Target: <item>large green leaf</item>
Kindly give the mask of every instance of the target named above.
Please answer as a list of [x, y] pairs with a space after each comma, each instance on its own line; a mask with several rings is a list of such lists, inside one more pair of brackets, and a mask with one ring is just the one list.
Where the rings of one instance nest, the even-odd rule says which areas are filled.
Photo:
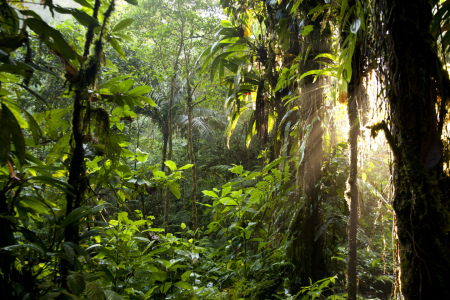
[[148, 93], [152, 91], [152, 88], [150, 86], [144, 85], [145, 86], [140, 86], [132, 89], [127, 93], [130, 95], [140, 95]]
[[206, 190], [202, 191], [202, 193], [206, 195], [214, 198], [218, 198], [218, 196], [215, 192]]
[[170, 288], [172, 286], [172, 282], [165, 282], [165, 283], [161, 285], [160, 289], [163, 294], [167, 293], [167, 292]]
[[62, 35], [61, 32], [53, 28], [43, 21], [35, 18], [31, 18], [26, 20], [27, 26], [39, 36], [45, 44], [55, 51], [56, 51], [68, 59], [76, 59], [76, 52], [72, 48], [66, 41]]
[[79, 207], [73, 210], [65, 219], [62, 223], [61, 226], [65, 227], [77, 222], [83, 218], [89, 216], [87, 215], [92, 215], [97, 213], [104, 209], [107, 206], [111, 204], [106, 203], [94, 207], [92, 208], [87, 206]]
[[174, 283], [174, 286], [176, 286], [182, 289], [189, 290], [193, 290], [193, 287], [189, 284], [187, 282], [182, 281]]
[[64, 8], [59, 6], [55, 6], [55, 11], [62, 14], [70, 14], [82, 25], [87, 27], [91, 26], [95, 28], [101, 26], [101, 24], [93, 17], [84, 12], [84, 11], [73, 8]]
[[92, 9], [94, 8], [90, 3], [85, 0], [72, 0], [75, 2], [85, 7]]
[[[15, 148], [16, 154], [21, 164], [25, 161], [25, 140], [22, 131], [18, 122], [14, 115], [9, 108], [9, 107], [2, 103], [1, 125], [8, 127], [5, 131], [6, 137], [10, 136], [9, 137], [8, 141], [0, 146], [3, 147], [8, 148], [10, 144], [11, 139]], [[0, 163], [6, 162], [5, 153], [1, 153], [0, 158]], [[6, 156], [8, 155], [6, 152]]]
[[122, 59], [125, 59], [125, 53], [118, 42], [116, 38], [112, 37], [111, 38], [109, 41], [114, 50], [117, 52]]
[[44, 176], [35, 176], [27, 179], [27, 181], [43, 183], [58, 189], [63, 192], [67, 194], [73, 195], [72, 190], [73, 192], [73, 187], [67, 183], [63, 181], [56, 179], [52, 177]]
[[136, 149], [136, 158], [139, 162], [144, 163], [147, 159], [149, 155], [148, 153], [144, 152], [139, 149]]
[[[8, 156], [9, 156], [11, 140], [11, 132], [9, 126], [8, 118], [3, 116], [3, 110], [0, 116], [0, 145], [1, 143], [0, 152], [0, 166], [4, 166], [7, 162]], [[3, 103], [2, 106], [3, 108]]]
[[176, 170], [176, 164], [172, 161], [168, 160], [164, 162], [166, 166], [168, 166], [172, 172], [173, 171]]
[[181, 195], [179, 184], [175, 183], [173, 183], [169, 185], [169, 188], [173, 194], [177, 199], [180, 199]]
[[134, 21], [134, 19], [130, 18], [129, 18], [121, 20], [118, 24], [116, 24], [112, 30], [114, 32], [120, 31], [130, 26]]

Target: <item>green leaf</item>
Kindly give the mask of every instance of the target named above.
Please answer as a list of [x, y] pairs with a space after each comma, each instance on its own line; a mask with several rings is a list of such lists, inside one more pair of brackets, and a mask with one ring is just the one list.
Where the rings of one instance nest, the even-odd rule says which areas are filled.
[[193, 271], [189, 270], [185, 272], [181, 275], [181, 280], [184, 281], [189, 281], [190, 276], [192, 272]]
[[304, 0], [297, 0], [294, 4], [290, 12], [290, 14], [292, 14], [296, 13], [297, 9], [302, 2]]
[[26, 244], [20, 244], [9, 246], [2, 248], [2, 250], [14, 252], [16, 253], [22, 249], [27, 249], [34, 250], [44, 255], [45, 253], [43, 249], [35, 244], [28, 243]]
[[165, 165], [169, 167], [171, 171], [177, 170], [176, 169], [176, 164], [172, 161], [168, 160], [164, 162]]
[[155, 272], [152, 272], [151, 278], [152, 277], [156, 280], [162, 282], [164, 282], [167, 278], [167, 273], [163, 271], [159, 271]]
[[36, 211], [38, 213], [44, 214], [48, 214], [49, 212], [49, 208], [47, 204], [42, 200], [38, 198], [30, 196], [25, 196], [20, 198], [20, 203], [29, 207]]
[[111, 88], [113, 86], [118, 84], [118, 82], [124, 79], [131, 77], [130, 75], [125, 75], [121, 76], [115, 77], [102, 84], [100, 87], [103, 88]]
[[149, 155], [148, 153], [144, 152], [139, 149], [136, 149], [136, 158], [139, 162], [144, 163], [147, 159]]
[[318, 55], [313, 59], [321, 58], [322, 57], [327, 58], [335, 62], [339, 61], [338, 60], [338, 58], [336, 56], [329, 53], [322, 53]]
[[264, 174], [267, 174], [269, 170], [273, 168], [275, 166], [279, 164], [288, 157], [280, 157], [278, 158], [273, 161], [268, 165], [264, 167]]
[[110, 59], [106, 59], [106, 61], [105, 66], [113, 71], [118, 72], [118, 69], [115, 64], [114, 65]]
[[237, 202], [233, 199], [229, 197], [224, 197], [226, 198], [223, 198], [219, 200], [223, 205], [230, 206], [236, 206], [237, 204]]
[[92, 208], [91, 208], [87, 206], [79, 207], [73, 210], [64, 220], [61, 224], [61, 226], [65, 227], [70, 225], [76, 222], [89, 215], [92, 215], [97, 213], [104, 209], [105, 207], [111, 205], [107, 203], [105, 203]]
[[[11, 138], [11, 134], [9, 126], [9, 123], [6, 117], [4, 117], [2, 112], [2, 115], [0, 115], [0, 144], [2, 145], [0, 148], [0, 166], [2, 166], [6, 165], [10, 150]], [[2, 106], [3, 108], [3, 103]]]
[[84, 291], [85, 287], [85, 280], [83, 275], [79, 273], [73, 273], [67, 276], [67, 285], [70, 291], [74, 294], [78, 296]]
[[114, 37], [119, 38], [119, 39], [127, 42], [132, 43], [134, 42], [134, 39], [129, 35], [123, 33], [115, 32], [113, 34]]
[[2, 135], [5, 134], [5, 137], [1, 138], [2, 143], [5, 138], [5, 143], [1, 145], [1, 148], [6, 148], [6, 150], [1, 151], [0, 158], [0, 164], [4, 165], [6, 162], [10, 147], [10, 143], [11, 139], [14, 145], [16, 153], [20, 163], [23, 164], [25, 160], [25, 153], [26, 149], [25, 140], [22, 131], [18, 122], [14, 115], [11, 111], [6, 105], [2, 103], [1, 125], [2, 129]]
[[134, 19], [130, 18], [129, 18], [121, 20], [118, 24], [116, 24], [112, 30], [114, 32], [120, 31], [130, 26], [134, 21]]
[[169, 188], [173, 194], [177, 199], [180, 199], [181, 195], [180, 189], [179, 188], [179, 184], [175, 183], [173, 183], [169, 185]]
[[95, 8], [92, 5], [85, 0], [72, 0], [75, 2], [85, 7], [92, 9]]
[[36, 144], [42, 136], [42, 133], [39, 126], [36, 121], [31, 114], [30, 114], [25, 110], [23, 110], [23, 114], [24, 113], [27, 120], [28, 121], [29, 129], [32, 133], [33, 138], [35, 142]]
[[35, 181], [43, 183], [58, 189], [64, 193], [71, 195], [73, 195], [72, 190], [73, 192], [73, 187], [69, 184], [60, 180], [56, 179], [52, 177], [44, 176], [35, 176], [27, 179], [27, 181]]
[[189, 284], [187, 282], [181, 281], [173, 284], [175, 285], [173, 286], [176, 286], [182, 289], [189, 290], [193, 290], [193, 287]]
[[181, 223], [180, 227], [184, 230], [186, 228], [186, 224], [185, 223]]
[[307, 36], [312, 32], [314, 28], [313, 29], [313, 25], [308, 25], [307, 27], [306, 25], [302, 32], [302, 36]]
[[164, 178], [166, 177], [166, 174], [163, 172], [156, 169], [152, 169], [154, 170], [152, 172], [155, 179]]
[[38, 15], [35, 11], [29, 10], [19, 10], [19, 12], [23, 15], [32, 17], [37, 19], [42, 20], [41, 16]]
[[206, 195], [214, 198], [218, 198], [218, 196], [215, 192], [206, 190], [202, 191], [202, 193]]
[[150, 98], [149, 97], [139, 96], [139, 99], [143, 100], [146, 103], [153, 107], [156, 107], [156, 103]]
[[[129, 79], [120, 83], [116, 86], [116, 90], [110, 90], [114, 93], [121, 93], [123, 94], [127, 92], [131, 87], [134, 83], [134, 81], [133, 79]], [[129, 104], [130, 108], [132, 107]]]
[[156, 285], [154, 286], [146, 292], [145, 297], [146, 300], [150, 298], [151, 295], [156, 288], [158, 288], [158, 285]]
[[119, 214], [118, 212], [118, 216], [117, 218], [119, 222], [129, 225], [127, 224], [130, 224], [130, 220], [128, 218], [128, 213], [126, 212], [120, 212]]
[[162, 285], [161, 285], [160, 289], [163, 294], [167, 293], [167, 292], [170, 288], [172, 286], [172, 282], [166, 282]]
[[86, 285], [86, 292], [87, 300], [103, 300], [104, 298], [104, 294], [102, 288], [98, 286], [95, 282], [88, 282]]
[[228, 20], [222, 20], [221, 22], [221, 26], [227, 28], [233, 27], [232, 26], [232, 25], [230, 21]]
[[177, 170], [183, 170], [191, 168], [193, 165], [194, 164], [188, 164], [184, 166], [183, 166]]
[[105, 290], [104, 292], [106, 299], [107, 300], [125, 300], [124, 298], [115, 292], [111, 290]]
[[89, 15], [85, 12], [84, 11], [73, 8], [64, 8], [59, 6], [55, 6], [54, 8], [58, 13], [65, 14], [70, 14], [82, 25], [86, 27], [92, 26], [95, 27], [93, 28], [98, 27], [102, 25], [93, 17]]
[[231, 172], [235, 174], [239, 174], [238, 175], [242, 174], [243, 170], [243, 166], [241, 165], [237, 166], [236, 166], [230, 169]]
[[122, 59], [125, 59], [125, 53], [118, 42], [116, 38], [112, 37], [111, 38], [109, 41], [109, 42], [113, 48], [119, 55]]
[[[76, 59], [76, 53], [66, 41], [62, 35], [61, 32], [53, 28], [43, 21], [35, 18], [30, 18], [25, 21], [28, 27], [38, 35], [47, 46], [56, 51], [68, 59]], [[50, 36], [52, 39], [51, 41]]]
[[127, 93], [130, 95], [140, 95], [148, 93], [152, 91], [152, 88], [150, 86], [144, 85], [146, 86], [141, 86], [134, 88]]

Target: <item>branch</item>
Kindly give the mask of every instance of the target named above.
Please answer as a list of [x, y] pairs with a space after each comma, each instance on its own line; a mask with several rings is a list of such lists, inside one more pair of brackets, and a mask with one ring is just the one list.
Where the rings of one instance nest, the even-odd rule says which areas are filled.
[[371, 126], [367, 126], [368, 129], [371, 129], [371, 136], [372, 138], [376, 138], [380, 130], [383, 130], [388, 143], [393, 153], [395, 158], [398, 158], [399, 154], [399, 149], [394, 139], [394, 138], [389, 130], [385, 121], [384, 120], [379, 123], [375, 124]]
[[193, 104], [193, 108], [194, 107], [199, 104], [207, 100], [207, 99], [206, 95], [203, 100], [197, 101], [197, 102]]

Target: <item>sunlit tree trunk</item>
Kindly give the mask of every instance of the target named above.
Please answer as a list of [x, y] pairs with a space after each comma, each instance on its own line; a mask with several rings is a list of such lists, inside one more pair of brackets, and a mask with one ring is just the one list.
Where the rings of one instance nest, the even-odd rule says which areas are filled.
[[385, 11], [378, 16], [386, 16], [387, 20], [380, 21], [384, 26], [382, 34], [387, 46], [386, 61], [389, 72], [387, 78], [390, 124], [379, 123], [375, 129], [384, 130], [394, 154], [394, 179], [395, 191], [393, 204], [396, 214], [398, 234], [400, 246], [401, 282], [403, 296], [407, 299], [448, 299], [450, 292], [450, 253], [448, 176], [443, 171], [443, 147], [441, 138], [443, 121], [446, 113], [445, 105], [449, 88], [448, 81], [448, 74], [442, 70], [441, 65], [437, 57], [433, 39], [429, 32], [432, 18], [432, 8], [429, 1], [417, 0], [406, 1], [394, 0], [376, 2]]
[[360, 126], [358, 115], [358, 110], [357, 103], [360, 96], [360, 74], [358, 66], [360, 63], [359, 47], [355, 51], [353, 59], [353, 74], [351, 83], [349, 88], [350, 96], [348, 100], [347, 108], [350, 132], [349, 130], [350, 156], [350, 170], [348, 182], [348, 188], [346, 195], [350, 203], [350, 211], [348, 237], [348, 254], [347, 277], [347, 284], [348, 300], [357, 300], [357, 237], [359, 200], [358, 195], [358, 138]]

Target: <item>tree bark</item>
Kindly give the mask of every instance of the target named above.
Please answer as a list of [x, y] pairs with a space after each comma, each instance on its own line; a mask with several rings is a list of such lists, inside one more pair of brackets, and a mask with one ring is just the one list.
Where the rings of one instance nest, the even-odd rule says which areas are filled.
[[[449, 218], [448, 176], [443, 172], [442, 154], [442, 125], [445, 115], [446, 92], [448, 93], [448, 74], [443, 71], [436, 53], [433, 39], [429, 32], [432, 19], [432, 8], [429, 1], [417, 0], [406, 1], [388, 0], [383, 8], [383, 1], [378, 2], [388, 19], [384, 23], [384, 37], [387, 41], [388, 48], [385, 53], [391, 56], [386, 58], [389, 72], [387, 89], [390, 113], [390, 129], [385, 125], [385, 131], [394, 155], [394, 181], [395, 191], [393, 205], [396, 213], [398, 233], [400, 245], [401, 285], [405, 299], [446, 299], [450, 296]], [[437, 112], [438, 106], [445, 107]]]
[[[348, 238], [348, 255], [347, 278], [347, 284], [348, 300], [357, 300], [357, 239], [358, 217], [358, 210], [359, 206], [357, 177], [358, 171], [358, 136], [360, 126], [358, 116], [357, 100], [359, 92], [357, 92], [352, 93], [348, 100], [348, 115], [350, 130], [349, 134], [350, 148], [350, 172], [348, 182], [349, 188], [346, 195], [350, 201], [350, 212]], [[358, 65], [358, 56], [355, 54], [354, 60]], [[352, 84], [359, 86], [358, 80]], [[358, 73], [354, 72], [358, 75], [354, 77], [359, 77]]]

